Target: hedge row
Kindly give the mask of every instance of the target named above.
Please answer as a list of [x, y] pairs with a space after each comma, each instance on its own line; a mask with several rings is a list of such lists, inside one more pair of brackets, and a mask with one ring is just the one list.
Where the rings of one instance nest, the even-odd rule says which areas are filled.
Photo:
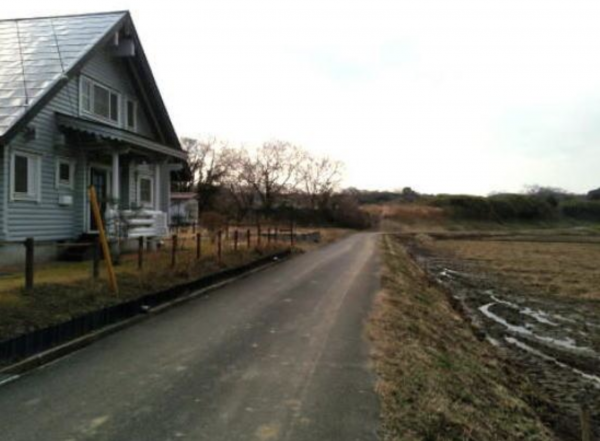
[[568, 217], [588, 221], [600, 221], [600, 201], [571, 200], [565, 202], [561, 207], [563, 214]]
[[516, 194], [504, 194], [485, 197], [462, 195], [447, 195], [437, 196], [433, 201], [434, 205], [447, 209], [456, 217], [464, 219], [486, 221], [526, 221], [549, 220], [557, 216], [557, 210], [553, 203], [545, 198], [536, 196]]
[[563, 217], [586, 221], [600, 221], [600, 201], [592, 201], [571, 197], [560, 200], [552, 196], [529, 195], [523, 194], [502, 194], [485, 197], [462, 195], [442, 195], [434, 197], [431, 203], [435, 206], [444, 208], [457, 218], [470, 220], [508, 222], [513, 221], [543, 221], [554, 220]]

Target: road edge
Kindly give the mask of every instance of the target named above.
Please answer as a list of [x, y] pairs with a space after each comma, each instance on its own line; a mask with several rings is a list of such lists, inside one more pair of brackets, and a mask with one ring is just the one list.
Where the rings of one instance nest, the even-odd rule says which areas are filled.
[[209, 293], [252, 275], [266, 270], [276, 265], [292, 259], [296, 254], [290, 253], [241, 274], [219, 282], [207, 287], [200, 289], [148, 310], [146, 314], [138, 315], [98, 330], [29, 357], [13, 364], [0, 368], [0, 387], [14, 381], [23, 376], [88, 346], [95, 342], [150, 318], [180, 305], [205, 296]]

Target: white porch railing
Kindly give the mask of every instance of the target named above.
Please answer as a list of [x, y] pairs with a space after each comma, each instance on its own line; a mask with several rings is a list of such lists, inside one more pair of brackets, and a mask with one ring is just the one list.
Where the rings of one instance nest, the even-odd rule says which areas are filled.
[[108, 209], [106, 216], [109, 235], [116, 236], [118, 231], [121, 231], [121, 236], [126, 238], [153, 237], [163, 238], [169, 235], [168, 221], [168, 217], [167, 213], [157, 210], [150, 210], [146, 209], [136, 210], [122, 210], [118, 212]]

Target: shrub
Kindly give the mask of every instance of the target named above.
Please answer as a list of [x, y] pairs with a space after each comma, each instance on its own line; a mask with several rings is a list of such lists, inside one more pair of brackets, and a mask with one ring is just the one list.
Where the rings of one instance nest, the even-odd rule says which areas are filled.
[[494, 220], [503, 222], [547, 220], [556, 216], [556, 210], [547, 198], [534, 195], [512, 194], [501, 194], [488, 197], [461, 195], [456, 196], [444, 195], [436, 197], [433, 201], [434, 205], [448, 209], [452, 215], [458, 218], [471, 220], [486, 221]]
[[493, 220], [493, 213], [489, 201], [484, 197], [464, 195], [440, 195], [433, 199], [433, 205], [444, 208], [450, 211], [451, 215], [460, 218], [474, 220]]
[[562, 211], [565, 216], [580, 220], [593, 221], [600, 221], [600, 201], [571, 200], [566, 202], [562, 205]]
[[539, 197], [535, 195], [509, 194], [493, 195], [488, 198], [495, 216], [498, 220], [505, 221], [520, 220], [527, 221], [552, 219], [556, 215], [555, 204], [546, 197]]

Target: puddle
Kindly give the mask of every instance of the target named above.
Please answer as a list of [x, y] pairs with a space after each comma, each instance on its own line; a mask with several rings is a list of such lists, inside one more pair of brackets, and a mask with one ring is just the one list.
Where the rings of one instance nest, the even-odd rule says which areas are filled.
[[505, 337], [506, 341], [531, 354], [544, 359], [553, 363], [562, 368], [567, 369], [579, 375], [584, 378], [593, 382], [595, 387], [600, 388], [600, 377], [595, 375], [588, 374], [578, 369], [568, 365], [558, 360], [557, 359], [542, 352], [513, 337]]
[[484, 271], [474, 263], [434, 255], [428, 250], [410, 245], [410, 253], [433, 281], [444, 287], [457, 303], [459, 309], [485, 337], [486, 341], [500, 350], [504, 357], [521, 372], [526, 375], [539, 391], [539, 398], [549, 406], [545, 410], [549, 425], [559, 428], [561, 434], [577, 435], [579, 424], [579, 411], [582, 400], [600, 403], [600, 316], [597, 304], [571, 300], [566, 298], [542, 296], [535, 293], [523, 292], [522, 288]]

